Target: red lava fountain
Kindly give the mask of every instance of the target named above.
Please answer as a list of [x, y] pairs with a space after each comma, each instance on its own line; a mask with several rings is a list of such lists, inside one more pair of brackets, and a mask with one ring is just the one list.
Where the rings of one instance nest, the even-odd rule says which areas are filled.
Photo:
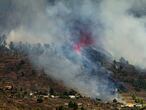
[[90, 32], [81, 32], [80, 35], [80, 37], [78, 41], [76, 42], [75, 43], [73, 47], [76, 53], [80, 53], [82, 48], [84, 48], [94, 44], [95, 41], [93, 39]]

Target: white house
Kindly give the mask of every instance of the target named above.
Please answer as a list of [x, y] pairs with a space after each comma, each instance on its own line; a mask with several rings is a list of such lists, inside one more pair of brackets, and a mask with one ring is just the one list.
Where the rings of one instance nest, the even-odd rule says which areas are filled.
[[69, 95], [69, 98], [74, 99], [77, 97], [73, 95]]

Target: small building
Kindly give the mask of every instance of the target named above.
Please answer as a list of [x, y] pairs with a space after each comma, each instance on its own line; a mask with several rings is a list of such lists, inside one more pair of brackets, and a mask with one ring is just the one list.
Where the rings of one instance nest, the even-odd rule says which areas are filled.
[[55, 96], [53, 95], [49, 96], [52, 98], [55, 98]]
[[29, 95], [32, 96], [35, 94], [31, 92], [30, 93]]
[[77, 97], [73, 95], [69, 95], [69, 98], [74, 99]]
[[80, 103], [77, 103], [78, 106], [82, 106], [84, 104]]
[[9, 82], [5, 82], [4, 84], [3, 82], [2, 88], [3, 86], [3, 90], [12, 90], [13, 88], [13, 84]]
[[140, 107], [140, 108], [144, 106], [141, 104], [135, 104], [136, 107]]
[[43, 95], [43, 98], [48, 99], [49, 97], [49, 95]]
[[49, 96], [52, 98], [59, 98], [59, 96], [51, 95]]

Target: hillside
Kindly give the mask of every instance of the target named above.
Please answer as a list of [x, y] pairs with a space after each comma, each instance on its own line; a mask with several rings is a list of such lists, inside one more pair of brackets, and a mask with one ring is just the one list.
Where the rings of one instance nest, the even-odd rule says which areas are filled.
[[146, 75], [145, 70], [139, 69], [139, 68], [134, 66], [134, 65], [129, 64], [128, 61], [127, 61], [123, 58], [122, 58], [118, 61], [113, 61], [112, 64], [108, 64], [111, 66], [106, 66], [109, 70], [113, 72], [112, 78], [115, 83], [116, 83], [118, 88], [118, 92], [121, 94], [122, 98], [127, 104], [128, 105], [132, 106], [138, 104], [146, 105]]
[[[38, 68], [36, 69], [33, 67], [26, 56], [10, 54], [11, 53], [4, 54], [4, 53], [0, 55], [0, 106], [1, 110], [29, 110], [54, 110], [59, 109], [57, 110], [62, 110], [66, 109], [67, 110], [78, 107], [79, 110], [82, 109], [88, 110], [92, 109], [99, 110], [111, 110], [121, 108], [122, 110], [122, 104], [116, 102], [104, 103], [99, 100], [93, 100], [89, 98], [83, 97], [78, 93], [71, 89], [65, 87], [61, 81], [57, 81], [51, 78], [44, 73], [44, 71]], [[132, 108], [126, 108], [129, 110]], [[130, 97], [128, 96], [123, 96], [126, 97]]]
[[[124, 60], [120, 61], [106, 62], [106, 59], [102, 58], [98, 59], [98, 52], [93, 53], [91, 57], [95, 62], [99, 60], [104, 67], [112, 72], [110, 79], [117, 85], [118, 91], [122, 97], [122, 99], [126, 104], [119, 103], [115, 100], [112, 102], [103, 102], [99, 99], [93, 99], [86, 97], [81, 96], [78, 92], [70, 88], [65, 87], [62, 81], [56, 80], [47, 75], [42, 68], [32, 66], [28, 56], [24, 53], [19, 51], [13, 51], [4, 46], [0, 50], [1, 51], [0, 58], [0, 106], [2, 110], [29, 110], [27, 109], [34, 110], [61, 110], [71, 110], [73, 109], [78, 110], [83, 109], [88, 110], [92, 109], [99, 110], [112, 110], [116, 109], [125, 110], [131, 110], [145, 107], [146, 96], [145, 93], [145, 81], [146, 77], [144, 71], [140, 71], [135, 67]], [[139, 106], [137, 107], [133, 105]]]
[[[45, 74], [44, 74], [43, 70], [38, 70], [40, 69], [34, 70], [34, 69], [31, 65], [31, 64], [26, 57], [24, 57], [16, 55], [12, 55], [8, 54], [10, 55], [1, 55], [0, 60], [0, 106], [0, 110], [46, 110], [54, 110], [58, 108], [60, 110], [59, 107], [61, 108], [63, 106], [67, 109], [68, 108], [68, 104], [72, 102], [73, 103], [75, 102], [78, 106], [79, 108], [92, 109], [98, 109], [105, 110], [107, 107], [109, 110], [113, 108], [117, 108], [117, 104], [108, 103], [110, 104], [105, 104], [101, 102], [96, 102], [96, 101], [89, 98], [82, 97], [81, 95], [70, 89], [65, 87], [61, 81], [52, 80], [51, 78]], [[79, 98], [69, 98], [69, 94], [74, 95]], [[71, 107], [72, 108], [75, 106]]]

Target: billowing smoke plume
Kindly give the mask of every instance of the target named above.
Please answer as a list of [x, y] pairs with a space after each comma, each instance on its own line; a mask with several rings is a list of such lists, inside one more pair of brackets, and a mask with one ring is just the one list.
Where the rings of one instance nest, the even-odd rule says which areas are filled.
[[[66, 0], [23, 0], [14, 0], [10, 2], [12, 8], [7, 17], [5, 18], [12, 18], [9, 20], [4, 21], [11, 25], [10, 31], [7, 42], [13, 41], [17, 42], [21, 41], [23, 42], [27, 42], [32, 44], [37, 43], [41, 43], [43, 50], [39, 56], [34, 54], [29, 48], [28, 51], [30, 58], [34, 64], [43, 68], [47, 74], [59, 80], [62, 80], [68, 86], [77, 90], [84, 95], [89, 96], [94, 98], [97, 97], [104, 99], [111, 99], [115, 97], [114, 90], [114, 85], [109, 79], [110, 72], [101, 66], [101, 59], [107, 59], [112, 57], [118, 59], [121, 57], [123, 57], [129, 61], [130, 63], [144, 67], [146, 67], [145, 62], [146, 52], [145, 43], [146, 39], [145, 26], [145, 17], [146, 13], [145, 8], [146, 4], [145, 0], [138, 0], [140, 1], [132, 0]], [[48, 48], [42, 44], [49, 44]]]
[[146, 13], [146, 1], [144, 0], [138, 0], [140, 1], [132, 0], [121, 0], [115, 1], [117, 0], [113, 0], [107, 1], [109, 0], [104, 0], [101, 5], [101, 15], [103, 26], [105, 27], [102, 33], [103, 33], [104, 40], [103, 40], [106, 50], [110, 52], [115, 58], [124, 57], [124, 58], [129, 60], [129, 62], [138, 66], [146, 68], [146, 64], [145, 62], [146, 60], [146, 49], [145, 45], [146, 39], [146, 30], [145, 26], [146, 20], [145, 21]]

